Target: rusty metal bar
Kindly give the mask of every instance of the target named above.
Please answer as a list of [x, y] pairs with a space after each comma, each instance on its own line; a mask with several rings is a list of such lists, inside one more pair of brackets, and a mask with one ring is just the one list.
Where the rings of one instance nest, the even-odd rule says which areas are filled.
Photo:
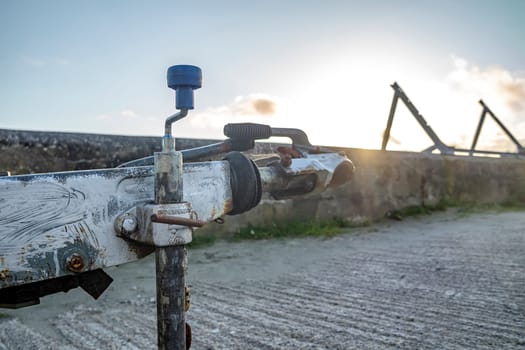
[[160, 215], [155, 214], [151, 216], [151, 222], [161, 223], [166, 224], [179, 225], [191, 227], [202, 227], [208, 223], [205, 221], [195, 219], [191, 219], [180, 217], [161, 215]]

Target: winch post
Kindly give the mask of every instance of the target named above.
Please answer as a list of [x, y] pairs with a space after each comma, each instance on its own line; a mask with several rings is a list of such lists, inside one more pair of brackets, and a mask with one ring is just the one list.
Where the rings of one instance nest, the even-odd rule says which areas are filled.
[[[181, 244], [163, 247], [157, 247], [155, 252], [156, 264], [157, 314], [158, 340], [158, 350], [185, 350], [190, 339], [186, 339], [185, 304], [185, 283], [186, 255], [185, 246]], [[168, 204], [179, 203], [183, 201], [183, 183], [182, 179], [183, 169], [182, 153], [175, 150], [175, 142], [171, 134], [171, 124], [176, 121], [186, 116], [189, 109], [193, 109], [193, 90], [201, 87], [202, 74], [200, 68], [193, 66], [180, 65], [170, 67], [167, 74], [168, 86], [176, 91], [176, 107], [180, 112], [168, 117], [165, 124], [165, 131], [162, 144], [162, 152], [154, 154], [155, 168], [155, 204]]]

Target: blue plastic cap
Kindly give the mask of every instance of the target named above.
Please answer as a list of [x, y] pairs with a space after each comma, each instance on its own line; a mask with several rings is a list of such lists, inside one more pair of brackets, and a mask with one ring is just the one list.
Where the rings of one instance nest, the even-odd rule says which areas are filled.
[[193, 109], [194, 105], [193, 90], [200, 88], [202, 85], [202, 72], [200, 68], [192, 65], [176, 65], [168, 68], [167, 75], [167, 83], [169, 88], [176, 90], [176, 109]]

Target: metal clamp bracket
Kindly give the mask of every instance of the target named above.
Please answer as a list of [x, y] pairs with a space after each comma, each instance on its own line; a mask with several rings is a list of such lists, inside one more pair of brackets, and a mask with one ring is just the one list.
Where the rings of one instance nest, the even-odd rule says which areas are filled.
[[189, 244], [192, 240], [192, 235], [193, 227], [202, 227], [206, 222], [197, 219], [195, 211], [193, 211], [190, 202], [183, 202], [172, 204], [146, 204], [135, 207], [118, 216], [115, 222], [115, 229], [118, 235], [134, 241], [154, 246], [160, 247]]

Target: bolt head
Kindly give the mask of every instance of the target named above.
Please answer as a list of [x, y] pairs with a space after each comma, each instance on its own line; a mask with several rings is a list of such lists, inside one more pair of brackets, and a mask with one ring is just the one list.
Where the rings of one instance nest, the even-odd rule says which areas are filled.
[[124, 230], [126, 232], [130, 233], [135, 231], [137, 227], [137, 221], [135, 217], [131, 216], [127, 216], [122, 222], [122, 230]]
[[85, 264], [84, 259], [81, 255], [77, 253], [72, 253], [66, 260], [66, 265], [68, 269], [69, 270], [73, 272], [81, 272], [84, 270]]
[[123, 235], [128, 236], [137, 230], [138, 226], [138, 220], [133, 214], [127, 213], [126, 214], [119, 216], [115, 222], [115, 228], [118, 234], [122, 234]]

